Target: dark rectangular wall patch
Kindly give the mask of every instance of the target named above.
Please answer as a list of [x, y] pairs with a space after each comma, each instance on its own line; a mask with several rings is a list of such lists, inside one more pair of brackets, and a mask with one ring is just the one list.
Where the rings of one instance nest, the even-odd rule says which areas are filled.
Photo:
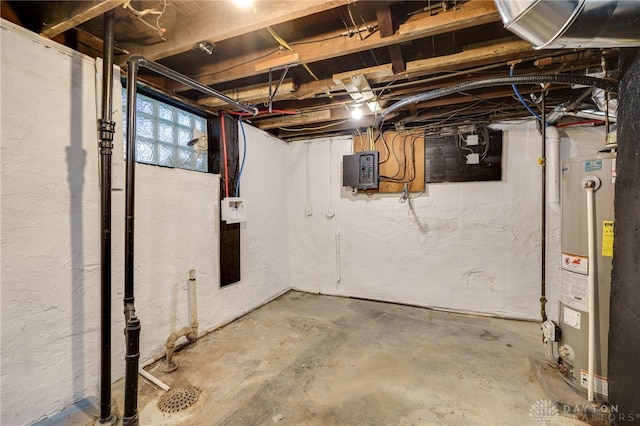
[[[228, 196], [232, 197], [236, 196], [235, 190], [239, 172], [239, 152], [238, 129], [236, 121], [222, 114], [221, 118], [212, 121], [210, 132], [212, 136], [212, 145], [210, 159], [210, 170], [214, 173], [220, 174], [220, 200]], [[222, 220], [219, 211], [220, 223], [220, 287], [239, 282], [241, 278], [240, 271], [240, 223], [228, 224]], [[225, 169], [225, 157], [227, 166]]]

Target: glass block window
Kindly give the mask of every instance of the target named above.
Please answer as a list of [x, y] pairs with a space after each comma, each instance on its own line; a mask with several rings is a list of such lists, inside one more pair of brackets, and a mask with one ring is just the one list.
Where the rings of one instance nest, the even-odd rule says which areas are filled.
[[[207, 166], [208, 162], [206, 148], [207, 129], [206, 119], [196, 115], [138, 93], [137, 100], [136, 129], [137, 133], [136, 144], [136, 162], [207, 172]], [[122, 88], [122, 96], [124, 129], [125, 133], [127, 128], [126, 89]], [[203, 134], [201, 141], [190, 145], [188, 144]]]

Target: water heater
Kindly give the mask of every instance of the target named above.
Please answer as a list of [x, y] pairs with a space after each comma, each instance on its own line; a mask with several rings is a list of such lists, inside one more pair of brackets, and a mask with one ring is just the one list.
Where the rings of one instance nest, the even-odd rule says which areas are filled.
[[[609, 309], [613, 247], [614, 207], [614, 186], [616, 174], [616, 153], [610, 152], [564, 160], [562, 168], [562, 180], [561, 271], [559, 324], [560, 328], [559, 355], [565, 378], [580, 394], [588, 395], [590, 365], [593, 367], [591, 395], [593, 399], [606, 402], [608, 398], [607, 365], [608, 353]], [[594, 296], [592, 301], [589, 294]]]

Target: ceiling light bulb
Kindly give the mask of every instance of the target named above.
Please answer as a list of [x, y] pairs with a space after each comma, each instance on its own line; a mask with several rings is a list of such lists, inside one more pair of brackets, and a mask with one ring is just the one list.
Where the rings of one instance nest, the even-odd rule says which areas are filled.
[[354, 120], [358, 120], [359, 119], [363, 116], [363, 112], [359, 105], [357, 106], [352, 110], [351, 115]]
[[241, 7], [246, 8], [250, 7], [252, 4], [252, 0], [233, 0], [233, 1], [236, 5]]

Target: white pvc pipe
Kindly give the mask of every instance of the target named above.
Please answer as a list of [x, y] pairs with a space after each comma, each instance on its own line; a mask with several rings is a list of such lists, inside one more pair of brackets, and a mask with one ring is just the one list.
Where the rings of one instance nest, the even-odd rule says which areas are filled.
[[340, 245], [340, 232], [336, 231], [335, 237], [336, 251], [335, 255], [336, 257], [336, 283], [340, 283], [341, 279], [341, 266]]
[[195, 341], [198, 336], [197, 303], [196, 294], [196, 287], [195, 270], [189, 270], [188, 295], [188, 305], [189, 325], [184, 327], [177, 331], [170, 334], [165, 344], [166, 348], [166, 367], [165, 372], [170, 372], [175, 370], [177, 366], [172, 360], [177, 340], [184, 335], [189, 342]]
[[545, 162], [547, 181], [547, 202], [549, 209], [555, 213], [559, 214], [561, 213], [560, 204], [560, 137], [557, 128], [553, 126], [548, 126], [546, 129], [546, 157]]
[[170, 390], [170, 387], [166, 384], [152, 375], [141, 367], [139, 369], [139, 374], [152, 383], [158, 387], [166, 392]]
[[190, 322], [190, 325], [192, 329], [192, 333], [195, 333], [194, 340], [197, 336], [198, 324], [197, 308], [196, 287], [196, 270], [189, 270], [189, 278], [188, 289], [189, 293], [188, 306]]
[[588, 181], [585, 188], [587, 195], [587, 208], [588, 264], [588, 289], [589, 295], [588, 312], [589, 318], [588, 333], [588, 402], [594, 401], [594, 381], [595, 359], [595, 322], [596, 312], [595, 308], [596, 262], [597, 257], [595, 238], [594, 213], [594, 207], [595, 181]]

